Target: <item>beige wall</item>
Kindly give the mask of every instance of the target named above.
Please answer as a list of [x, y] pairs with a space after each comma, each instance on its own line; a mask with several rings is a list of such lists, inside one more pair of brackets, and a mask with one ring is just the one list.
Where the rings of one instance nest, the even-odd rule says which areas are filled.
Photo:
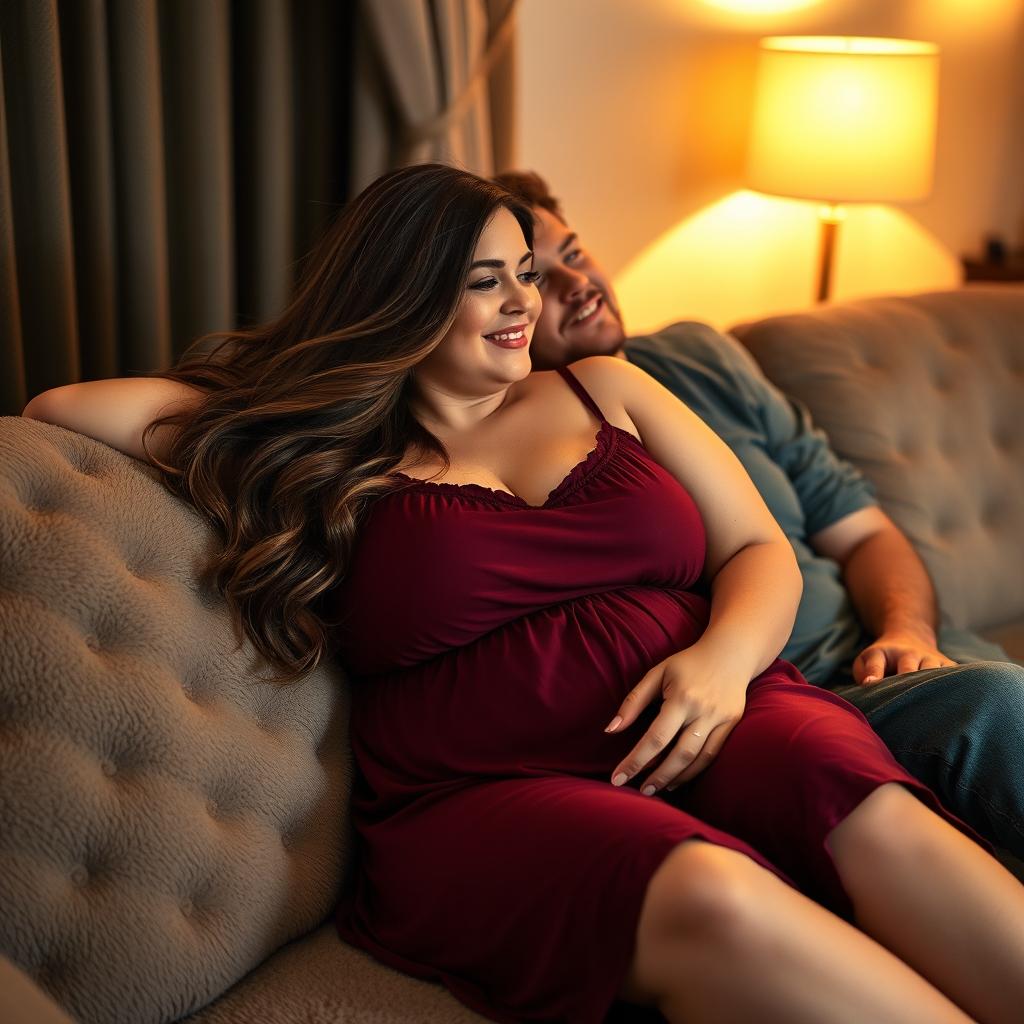
[[[960, 280], [959, 255], [980, 249], [982, 235], [995, 230], [1024, 245], [1024, 0], [802, 0], [803, 10], [779, 11], [799, 0], [520, 0], [518, 49], [519, 163], [542, 172], [563, 200], [573, 225], [612, 273], [632, 331], [689, 316], [725, 327], [745, 318], [811, 305], [817, 241], [815, 205], [743, 191], [742, 172], [757, 40], [771, 34], [857, 34], [925, 39], [941, 46], [939, 116], [934, 190], [926, 201], [894, 207], [851, 207], [839, 238], [835, 298], [952, 286]], [[719, 9], [729, 6], [775, 7], [778, 13], [737, 13]]]

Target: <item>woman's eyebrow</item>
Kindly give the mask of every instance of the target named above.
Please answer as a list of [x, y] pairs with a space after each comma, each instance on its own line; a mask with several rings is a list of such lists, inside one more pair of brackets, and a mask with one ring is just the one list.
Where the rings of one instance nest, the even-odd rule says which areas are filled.
[[[470, 269], [475, 269], [479, 267], [485, 267], [497, 269], [502, 269], [505, 265], [505, 261], [497, 259], [487, 259], [472, 262]], [[534, 256], [533, 251], [527, 251], [520, 259], [517, 265], [520, 265]]]

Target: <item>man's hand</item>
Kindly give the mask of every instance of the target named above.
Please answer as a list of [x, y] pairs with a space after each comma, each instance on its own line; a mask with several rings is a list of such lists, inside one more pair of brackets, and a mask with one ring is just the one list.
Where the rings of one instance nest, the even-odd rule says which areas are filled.
[[859, 684], [865, 686], [876, 684], [886, 676], [957, 664], [936, 649], [934, 637], [911, 631], [889, 631], [880, 636], [859, 654], [852, 666], [853, 679]]
[[866, 630], [878, 638], [860, 653], [853, 663], [852, 672], [855, 682], [863, 686], [875, 685], [887, 676], [956, 664], [937, 649], [935, 631], [937, 613], [935, 595], [928, 573], [913, 547], [888, 516], [878, 508], [866, 507], [848, 515], [810, 538], [811, 545], [818, 553], [834, 559], [842, 566], [844, 581], [855, 609]]

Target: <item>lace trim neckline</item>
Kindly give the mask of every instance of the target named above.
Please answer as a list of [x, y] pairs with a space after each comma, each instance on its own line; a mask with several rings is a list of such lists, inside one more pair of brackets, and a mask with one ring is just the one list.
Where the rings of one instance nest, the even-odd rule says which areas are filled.
[[402, 493], [420, 489], [457, 496], [480, 498], [521, 509], [542, 510], [557, 507], [583, 486], [590, 476], [606, 463], [616, 449], [619, 436], [624, 435], [634, 442], [639, 443], [634, 435], [625, 429], [612, 425], [608, 420], [603, 420], [596, 434], [594, 447], [576, 464], [572, 467], [552, 490], [542, 505], [534, 505], [512, 492], [488, 487], [478, 483], [459, 483], [421, 479], [396, 471], [391, 476], [408, 482], [407, 486], [388, 493]]

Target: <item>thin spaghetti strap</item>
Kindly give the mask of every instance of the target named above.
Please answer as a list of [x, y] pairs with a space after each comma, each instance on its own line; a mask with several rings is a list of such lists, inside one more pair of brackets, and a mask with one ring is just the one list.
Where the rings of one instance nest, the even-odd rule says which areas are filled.
[[568, 367], [558, 367], [557, 371], [589, 410], [603, 423], [607, 422], [600, 408], [578, 379]]

